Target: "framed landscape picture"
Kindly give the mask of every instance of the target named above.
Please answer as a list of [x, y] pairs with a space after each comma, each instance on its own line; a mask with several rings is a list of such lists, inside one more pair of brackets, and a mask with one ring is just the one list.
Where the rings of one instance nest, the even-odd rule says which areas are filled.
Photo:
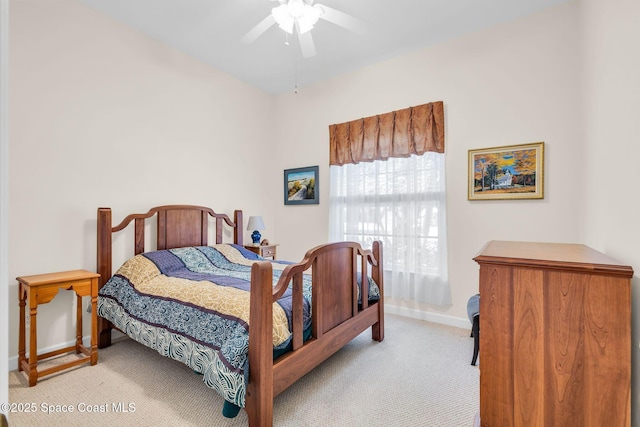
[[306, 167], [284, 170], [284, 205], [319, 204], [319, 166]]
[[544, 195], [543, 190], [544, 142], [506, 146], [483, 149], [469, 150], [468, 155], [468, 200], [532, 199], [542, 199]]

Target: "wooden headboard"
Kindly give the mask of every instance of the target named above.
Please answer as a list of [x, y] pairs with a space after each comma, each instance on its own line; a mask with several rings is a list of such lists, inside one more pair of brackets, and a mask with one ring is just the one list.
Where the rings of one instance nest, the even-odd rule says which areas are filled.
[[166, 205], [152, 208], [145, 214], [130, 214], [120, 223], [113, 228], [112, 223], [112, 213], [110, 208], [98, 208], [97, 219], [97, 271], [101, 276], [99, 284], [100, 288], [112, 275], [112, 235], [126, 228], [131, 222], [135, 220], [134, 255], [140, 254], [145, 251], [145, 220], [157, 214], [157, 250], [169, 249], [178, 247], [195, 246], [204, 246], [208, 244], [208, 228], [212, 216], [215, 221], [216, 231], [216, 244], [222, 243], [223, 237], [223, 227], [225, 223], [233, 229], [234, 243], [242, 245], [243, 239], [242, 210], [235, 210], [233, 222], [227, 215], [215, 213], [212, 209], [206, 207], [189, 205]]
[[[204, 246], [208, 244], [209, 221], [214, 220], [216, 229], [216, 244], [223, 243], [223, 228], [224, 224], [233, 229], [234, 243], [242, 245], [243, 241], [243, 232], [242, 210], [234, 210], [234, 222], [226, 214], [217, 214], [211, 208], [191, 205], [166, 205], [152, 208], [145, 214], [131, 214], [125, 217], [123, 221], [114, 227], [112, 223], [112, 212], [110, 208], [98, 208], [97, 217], [97, 271], [100, 275], [99, 282], [99, 289], [112, 277], [112, 234], [123, 230], [134, 220], [134, 256], [145, 251], [145, 220], [157, 214], [157, 243], [155, 249], [159, 250], [190, 246]], [[100, 317], [98, 321], [98, 348], [103, 348], [111, 344], [111, 331], [112, 325], [107, 320]]]

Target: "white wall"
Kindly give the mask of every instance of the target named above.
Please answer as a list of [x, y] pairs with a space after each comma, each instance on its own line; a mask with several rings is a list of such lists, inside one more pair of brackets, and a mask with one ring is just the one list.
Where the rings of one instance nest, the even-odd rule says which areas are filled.
[[[8, 124], [8, 98], [7, 94], [8, 82], [8, 0], [0, 0], [0, 346], [3, 350], [0, 354], [0, 404], [8, 402], [8, 373], [9, 339], [8, 335], [9, 323], [8, 281], [5, 273], [8, 265], [8, 190], [8, 134], [7, 130]], [[7, 414], [7, 410], [3, 408], [0, 412]]]
[[[12, 1], [10, 13], [10, 179], [9, 316], [11, 320], [9, 347], [11, 356], [17, 355], [18, 306], [16, 276], [82, 268], [96, 271], [96, 209], [103, 206], [113, 207], [114, 221], [119, 222], [127, 213], [142, 212], [155, 205], [185, 203], [209, 206], [220, 212], [232, 215], [234, 208], [244, 209], [246, 216], [262, 214], [268, 227], [273, 227], [272, 200], [261, 190], [263, 161], [270, 156], [272, 142], [272, 97], [186, 55], [139, 34], [73, 0], [59, 1]], [[74, 338], [73, 292], [61, 292], [52, 302], [38, 309], [38, 348], [56, 347]], [[88, 335], [89, 318], [85, 315], [85, 334]]]
[[[638, 101], [640, 94], [640, 36], [640, 3], [636, 0], [613, 0], [605, 2], [594, 0], [583, 0], [581, 4], [584, 71], [583, 87], [585, 96], [584, 137], [586, 150], [584, 182], [585, 196], [582, 211], [586, 220], [583, 229], [585, 243], [612, 256], [626, 264], [634, 266], [635, 277], [632, 282], [632, 425], [640, 426], [640, 281], [638, 277], [640, 269], [640, 225], [637, 218], [640, 201], [636, 187], [638, 179], [638, 159], [640, 155], [640, 105]], [[616, 185], [611, 185], [606, 176], [615, 176]]]
[[[299, 258], [310, 244], [326, 242], [328, 234], [328, 125], [438, 100], [444, 101], [445, 109], [450, 282], [453, 294], [453, 306], [445, 308], [413, 305], [396, 301], [392, 303], [404, 310], [419, 309], [418, 317], [429, 318], [429, 313], [466, 319], [466, 302], [478, 290], [478, 266], [472, 259], [488, 240], [529, 240], [555, 242], [578, 242], [580, 217], [575, 208], [581, 201], [582, 142], [580, 136], [579, 34], [577, 4], [570, 3], [544, 12], [374, 65], [293, 93], [279, 96], [277, 100], [279, 126], [275, 133], [279, 153], [275, 175], [287, 168], [320, 164], [320, 206], [278, 206], [276, 212], [277, 232], [282, 254], [289, 258]], [[545, 200], [519, 201], [467, 201], [467, 153], [469, 149], [534, 142], [545, 141]]]

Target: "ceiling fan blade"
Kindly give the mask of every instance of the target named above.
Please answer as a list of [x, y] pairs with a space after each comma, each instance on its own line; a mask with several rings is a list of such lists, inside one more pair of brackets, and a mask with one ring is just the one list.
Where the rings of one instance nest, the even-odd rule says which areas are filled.
[[320, 16], [320, 18], [342, 27], [343, 27], [357, 33], [362, 34], [366, 33], [367, 29], [366, 25], [363, 21], [348, 14], [324, 5], [316, 4], [323, 12]]
[[269, 15], [254, 27], [247, 33], [241, 38], [241, 42], [247, 44], [252, 43], [272, 26], [277, 22], [270, 13]]
[[307, 58], [312, 57], [316, 55], [316, 51], [312, 36], [310, 31], [302, 34], [298, 33], [298, 37], [303, 57]]

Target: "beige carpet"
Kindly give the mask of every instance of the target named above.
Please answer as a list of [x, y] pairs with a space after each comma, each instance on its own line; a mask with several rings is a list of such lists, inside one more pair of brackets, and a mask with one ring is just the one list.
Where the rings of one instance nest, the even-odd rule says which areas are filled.
[[[276, 398], [274, 405], [274, 426], [381, 426], [472, 426], [479, 407], [479, 369], [470, 365], [474, 340], [468, 336], [470, 331], [387, 314], [385, 339], [381, 344], [371, 340], [370, 331], [366, 331], [329, 359]], [[10, 413], [9, 426], [229, 426], [247, 426], [247, 418], [243, 410], [234, 420], [221, 416], [222, 398], [204, 385], [199, 376], [180, 363], [166, 358], [132, 340], [124, 339], [99, 352], [99, 364], [92, 366], [86, 365], [40, 379], [35, 387], [29, 387], [24, 373], [15, 371], [10, 373], [9, 397], [12, 404], [25, 404], [36, 412]], [[60, 412], [63, 408], [62, 404], [73, 409], [72, 413]], [[44, 408], [50, 408], [54, 412], [46, 413]], [[87, 412], [91, 409], [108, 412]]]

